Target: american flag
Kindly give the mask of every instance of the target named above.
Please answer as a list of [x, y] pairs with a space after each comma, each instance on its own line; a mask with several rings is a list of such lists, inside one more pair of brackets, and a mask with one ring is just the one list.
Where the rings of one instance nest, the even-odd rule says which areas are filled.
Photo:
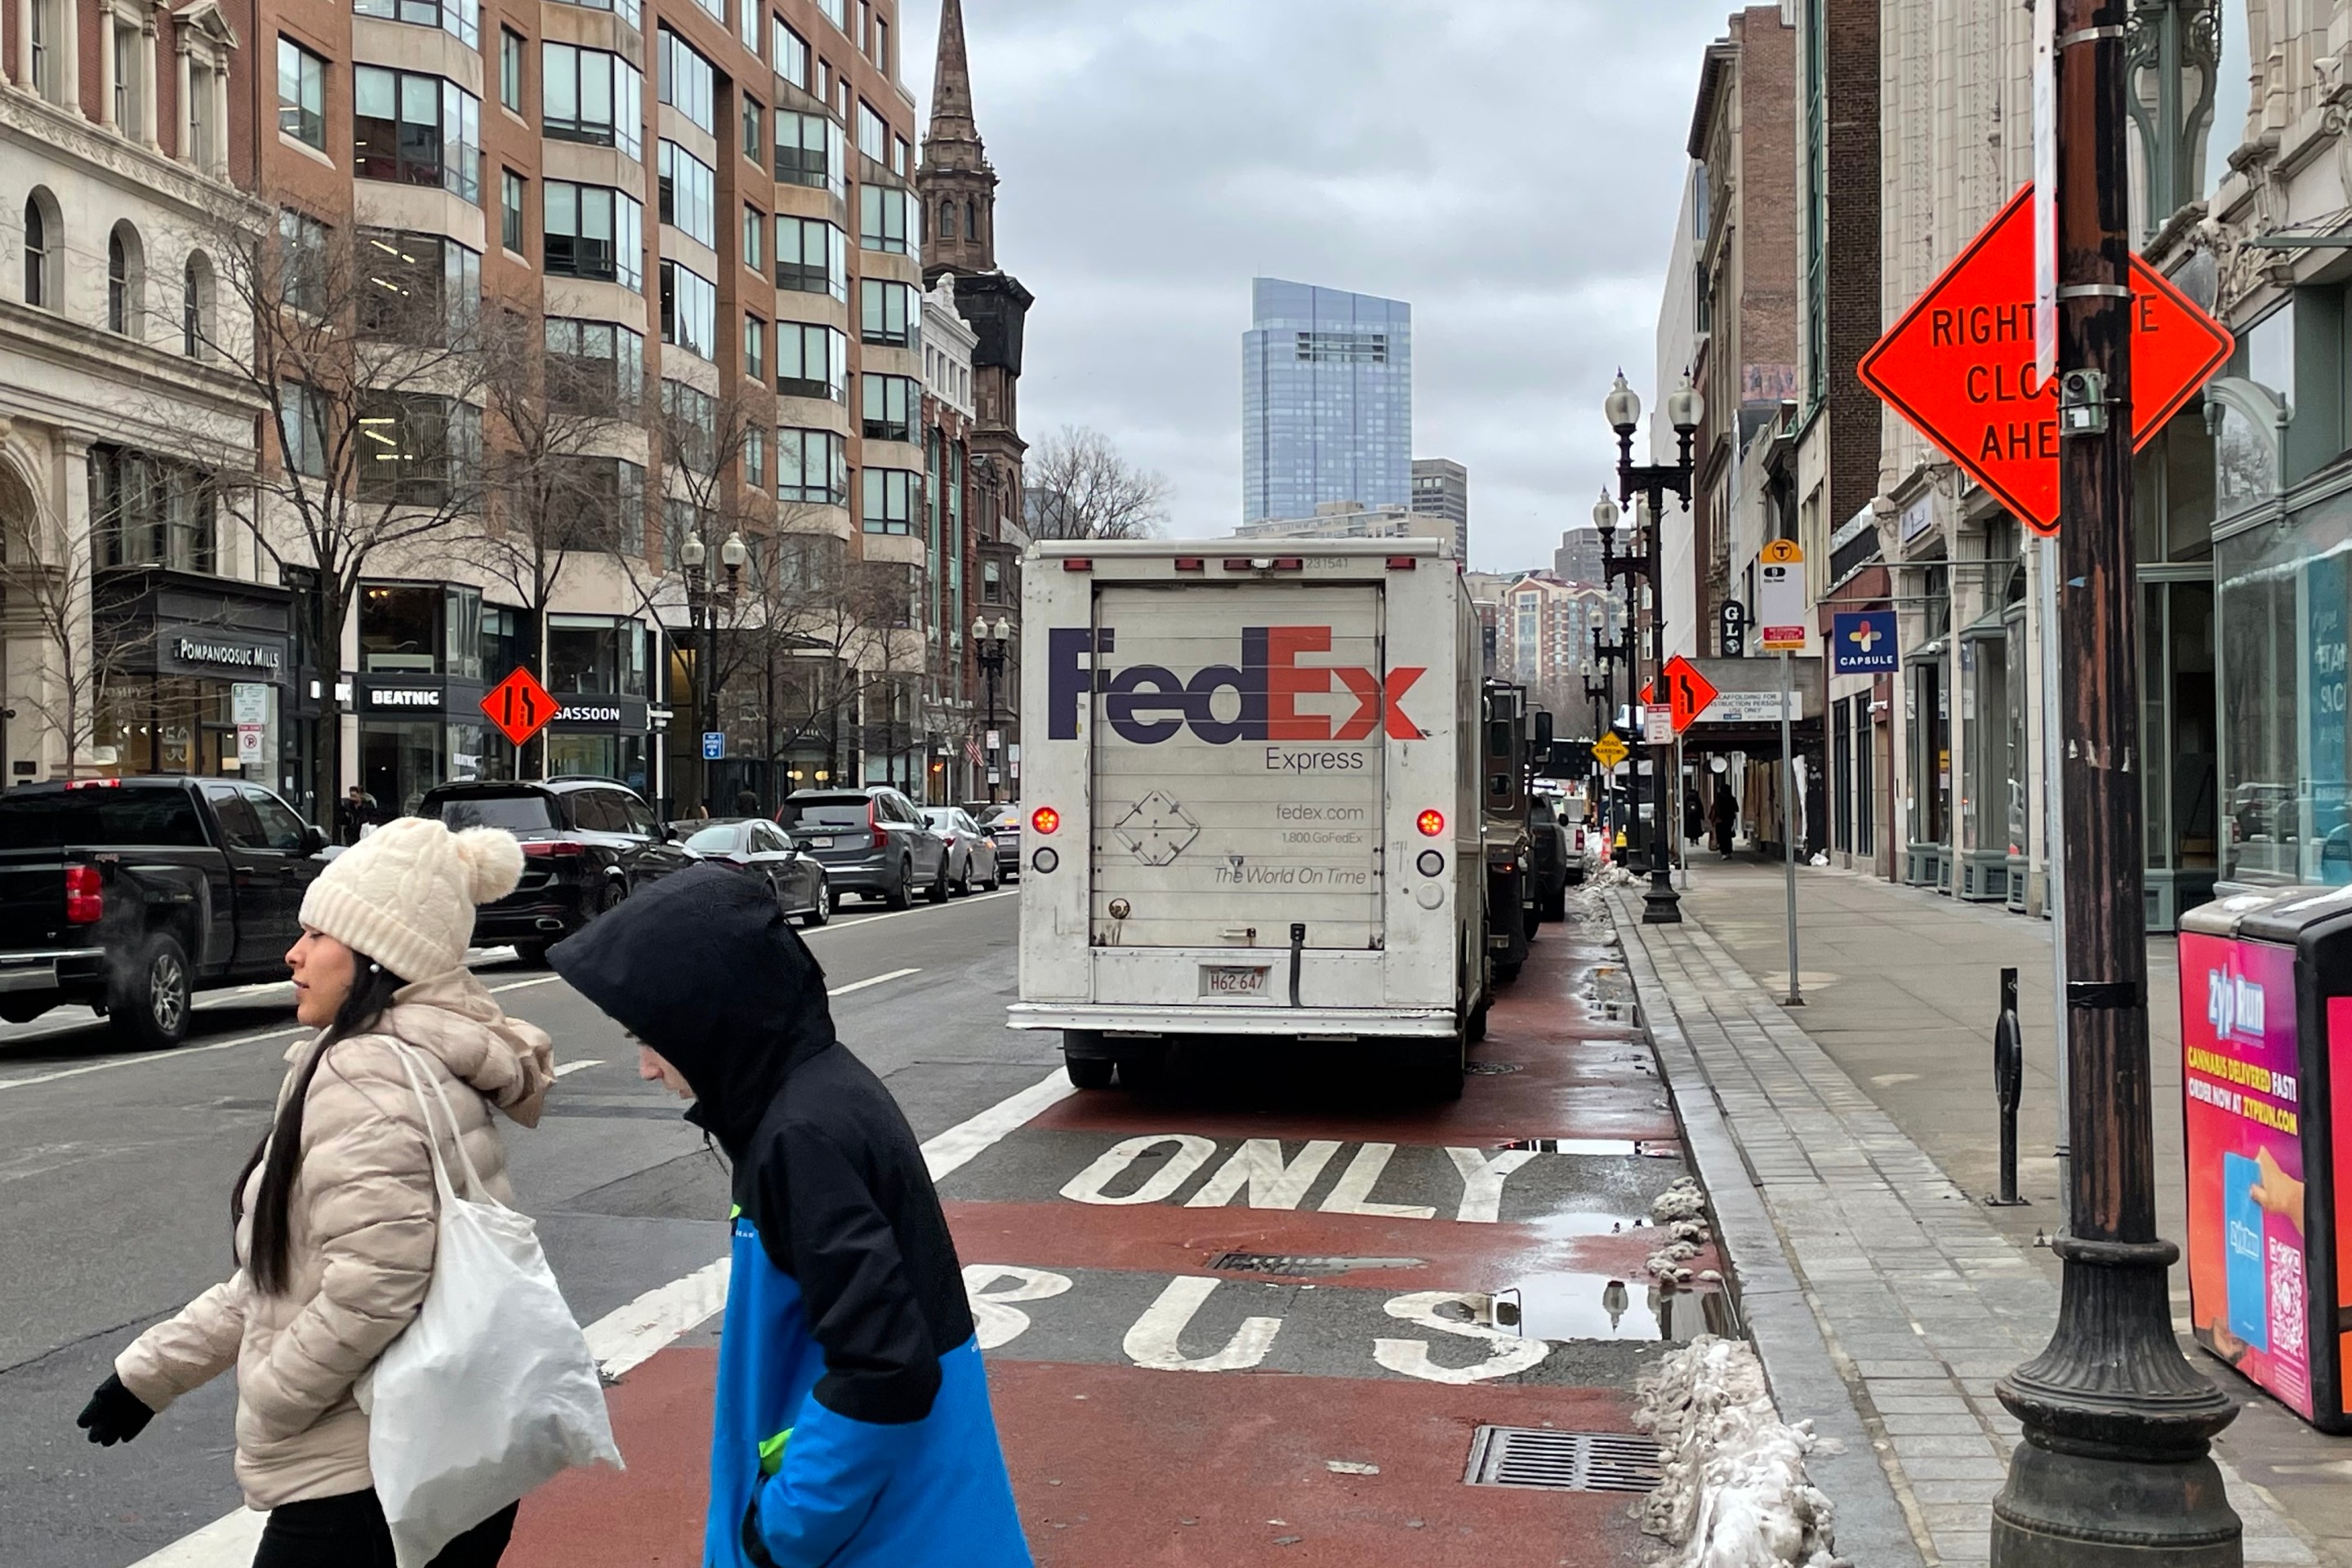
[[982, 765], [983, 758], [982, 747], [977, 738], [968, 738], [965, 748], [965, 755], [971, 765], [978, 766]]

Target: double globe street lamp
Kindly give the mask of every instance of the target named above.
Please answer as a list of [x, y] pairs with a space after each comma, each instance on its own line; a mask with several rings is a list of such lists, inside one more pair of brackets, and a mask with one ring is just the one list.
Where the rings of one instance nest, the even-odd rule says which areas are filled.
[[[678, 561], [685, 582], [690, 626], [696, 637], [697, 681], [701, 734], [706, 736], [719, 730], [716, 669], [719, 607], [733, 601], [739, 576], [750, 553], [739, 531], [730, 532], [719, 550], [725, 577], [723, 585], [714, 584], [707, 574], [708, 550], [698, 535], [688, 535], [680, 548]], [[701, 747], [700, 794], [706, 805], [711, 802], [712, 760], [706, 743]]]
[[1007, 618], [1000, 615], [992, 626], [984, 616], [976, 617], [970, 630], [976, 661], [985, 679], [987, 723], [986, 734], [989, 801], [997, 802], [1001, 778], [1000, 746], [1001, 732], [998, 727], [998, 682], [1004, 670], [1015, 630]]
[[[1601, 539], [1605, 577], [1625, 579], [1626, 639], [1630, 655], [1636, 637], [1636, 578], [1649, 586], [1654, 697], [1663, 700], [1664, 604], [1660, 578], [1661, 545], [1664, 493], [1673, 490], [1687, 513], [1693, 498], [1695, 435], [1704, 415], [1704, 400], [1685, 374], [1665, 401], [1666, 418], [1678, 437], [1678, 458], [1674, 464], [1641, 465], [1633, 460], [1633, 441], [1642, 416], [1641, 401], [1620, 371], [1604, 401], [1604, 415], [1618, 438], [1618, 495], [1612, 499], [1604, 489], [1592, 512]], [[1650, 885], [1644, 895], [1643, 923], [1680, 923], [1679, 901], [1671, 883], [1672, 779], [1667, 750], [1661, 748], [1652, 756], [1653, 812], [1648, 837]], [[1622, 558], [1613, 557], [1613, 536], [1625, 507], [1639, 498], [1633, 552]], [[1628, 697], [1639, 695], [1634, 666], [1629, 658]]]

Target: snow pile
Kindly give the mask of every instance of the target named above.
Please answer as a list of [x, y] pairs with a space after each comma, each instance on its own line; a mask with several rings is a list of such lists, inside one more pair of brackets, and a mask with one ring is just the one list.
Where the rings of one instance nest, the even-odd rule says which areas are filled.
[[1675, 1547], [1670, 1568], [1850, 1568], [1833, 1554], [1831, 1501], [1805, 1479], [1804, 1459], [1816, 1445], [1809, 1421], [1790, 1426], [1778, 1420], [1755, 1352], [1743, 1341], [1705, 1335], [1671, 1353], [1637, 1385], [1636, 1426], [1659, 1441], [1664, 1479], [1643, 1504], [1643, 1529]]
[[1664, 1231], [1668, 1240], [1646, 1259], [1645, 1267], [1654, 1279], [1664, 1285], [1688, 1285], [1694, 1277], [1688, 1264], [1712, 1237], [1706, 1221], [1704, 1196], [1695, 1180], [1684, 1176], [1655, 1199], [1652, 1205], [1652, 1218]]
[[1588, 870], [1587, 886], [1607, 888], [1641, 885], [1646, 879], [1623, 867], [1604, 861], [1596, 868]]

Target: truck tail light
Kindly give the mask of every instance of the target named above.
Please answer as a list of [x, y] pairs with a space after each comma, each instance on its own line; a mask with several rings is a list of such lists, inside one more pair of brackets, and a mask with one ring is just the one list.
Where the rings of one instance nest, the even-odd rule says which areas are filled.
[[559, 840], [539, 840], [524, 843], [522, 847], [525, 855], [530, 858], [567, 859], [583, 858], [586, 852], [584, 846], [577, 842]]
[[1409, 555], [1389, 556], [1386, 561], [1387, 569], [1394, 571], [1412, 571], [1416, 569], [1416, 558]]
[[1205, 559], [1201, 557], [1177, 557], [1173, 563], [1173, 569], [1180, 572], [1202, 572], [1205, 570]]
[[69, 780], [67, 784], [67, 789], [110, 788], [120, 788], [121, 781], [117, 777]]
[[1447, 821], [1443, 812], [1434, 808], [1429, 808], [1421, 812], [1416, 818], [1416, 826], [1420, 833], [1425, 837], [1435, 837], [1443, 834]]
[[1041, 835], [1051, 835], [1057, 830], [1061, 820], [1058, 811], [1048, 805], [1035, 809], [1031, 817], [1031, 826]]
[[1090, 573], [1093, 566], [1092, 559], [1072, 557], [1064, 559], [1063, 566], [1065, 571], [1070, 573]]
[[87, 865], [72, 865], [65, 869], [65, 912], [67, 923], [74, 925], [85, 925], [100, 922], [104, 913], [102, 886], [99, 868]]

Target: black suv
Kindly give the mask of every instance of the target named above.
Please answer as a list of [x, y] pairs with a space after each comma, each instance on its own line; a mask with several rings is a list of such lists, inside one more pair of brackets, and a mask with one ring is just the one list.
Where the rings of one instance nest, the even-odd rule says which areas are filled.
[[473, 939], [478, 945], [511, 942], [527, 963], [541, 961], [549, 946], [575, 931], [628, 895], [637, 886], [697, 863], [698, 858], [676, 844], [644, 800], [625, 785], [602, 778], [577, 777], [536, 781], [471, 781], [443, 784], [426, 792], [415, 815], [437, 818], [454, 830], [480, 826], [504, 828], [520, 840], [526, 858], [521, 880], [513, 894], [478, 910]]
[[323, 868], [324, 835], [266, 788], [235, 780], [173, 776], [94, 779], [21, 784], [0, 795], [0, 1018], [21, 1024], [59, 1005], [86, 1005], [107, 1014], [117, 1031], [142, 1047], [167, 1047], [185, 1037], [194, 991], [286, 976], [285, 955], [299, 934], [299, 909], [307, 889]]

